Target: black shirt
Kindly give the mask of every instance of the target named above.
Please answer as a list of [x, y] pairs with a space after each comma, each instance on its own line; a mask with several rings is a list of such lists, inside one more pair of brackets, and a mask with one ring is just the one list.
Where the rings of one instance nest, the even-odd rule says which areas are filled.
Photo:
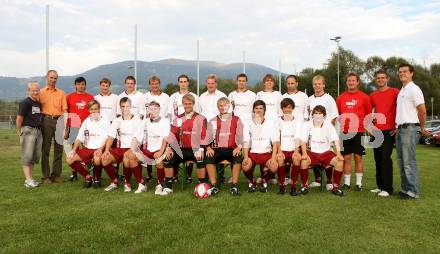
[[42, 117], [41, 112], [41, 106], [40, 102], [32, 100], [30, 97], [28, 97], [21, 102], [20, 101], [18, 115], [23, 116], [23, 122], [22, 126], [28, 126], [36, 128], [40, 128], [41, 126], [41, 121]]

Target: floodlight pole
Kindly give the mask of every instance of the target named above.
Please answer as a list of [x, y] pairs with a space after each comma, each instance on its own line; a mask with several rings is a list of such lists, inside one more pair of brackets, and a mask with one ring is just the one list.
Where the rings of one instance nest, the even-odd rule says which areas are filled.
[[243, 73], [246, 73], [246, 57], [245, 52], [243, 49], [242, 56], [242, 67]]
[[329, 39], [335, 41], [337, 45], [337, 94], [339, 97], [340, 91], [340, 47], [339, 43], [342, 38], [341, 36], [336, 36], [336, 37]]
[[200, 81], [199, 83], [200, 77], [200, 67], [199, 50], [199, 45], [200, 47], [199, 38], [197, 41], [197, 96], [201, 95], [200, 94]]
[[134, 27], [134, 75], [136, 82], [136, 90], [137, 88], [137, 57], [138, 59], [137, 44], [138, 35], [137, 28], [137, 24], [135, 24]]
[[279, 91], [281, 94], [281, 65], [282, 67], [281, 57], [279, 60], [279, 70], [278, 77]]
[[49, 68], [49, 5], [46, 5], [46, 16], [45, 14], [46, 22], [46, 32], [45, 36], [46, 56], [46, 73], [48, 72]]

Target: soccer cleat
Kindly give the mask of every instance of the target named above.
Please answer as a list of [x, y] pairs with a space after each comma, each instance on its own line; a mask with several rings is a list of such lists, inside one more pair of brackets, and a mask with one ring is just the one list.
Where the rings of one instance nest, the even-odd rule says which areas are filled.
[[207, 191], [209, 196], [214, 196], [218, 194], [220, 190], [216, 187], [215, 186], [211, 188]]
[[309, 186], [310, 188], [321, 187], [321, 183], [314, 181], [312, 182], [311, 182]]
[[93, 188], [95, 188], [96, 189], [101, 187], [101, 181], [94, 181], [93, 184]]
[[148, 176], [143, 180], [147, 183], [151, 182], [153, 178], [150, 176]]
[[194, 183], [193, 182], [193, 178], [191, 177], [187, 177], [186, 182], [188, 184]]
[[308, 194], [309, 190], [310, 189], [306, 186], [305, 186], [301, 188], [300, 192], [303, 196], [304, 195]]
[[256, 187], [255, 184], [249, 183], [248, 192], [248, 193], [252, 193], [256, 191]]
[[136, 194], [140, 194], [141, 193], [146, 192], [147, 188], [146, 185], [145, 185], [141, 183], [139, 183], [138, 188], [134, 193]]
[[131, 192], [132, 190], [131, 185], [127, 184], [124, 184], [124, 192]]
[[340, 188], [343, 190], [350, 190], [351, 186], [346, 184], [345, 184]]
[[39, 186], [39, 183], [34, 180], [26, 180], [24, 184], [25, 187], [30, 188], [35, 188]]
[[386, 191], [380, 191], [378, 194], [379, 197], [389, 197], [390, 196], [388, 192]]
[[333, 184], [326, 184], [326, 190], [329, 191], [333, 190]]
[[377, 188], [375, 189], [370, 190], [370, 192], [375, 193], [380, 193], [381, 191], [381, 189]]
[[93, 181], [85, 181], [83, 185], [84, 188], [91, 188], [93, 183]]
[[283, 195], [286, 193], [286, 188], [283, 184], [282, 186], [280, 186], [278, 194]]
[[297, 196], [298, 194], [296, 188], [292, 186], [290, 190], [290, 195], [293, 196]]
[[108, 192], [111, 191], [112, 191], [118, 188], [118, 185], [114, 183], [111, 183], [109, 186], [104, 189], [104, 191]]
[[163, 188], [163, 190], [160, 194], [161, 196], [165, 196], [170, 194], [173, 193], [173, 190], [169, 188]]
[[230, 191], [232, 196], [240, 196], [240, 194], [237, 187], [232, 187]]
[[118, 175], [117, 179], [119, 180], [117, 181], [123, 182], [125, 180], [125, 176], [123, 175]]
[[160, 195], [162, 193], [163, 189], [162, 185], [160, 184], [158, 184], [155, 188], [155, 195]]
[[344, 192], [342, 190], [338, 189], [333, 189], [332, 192], [332, 194], [340, 197], [344, 196]]
[[70, 175], [68, 180], [71, 182], [76, 181], [78, 181], [78, 177], [77, 172], [72, 172], [72, 175]]
[[268, 191], [267, 183], [262, 183], [259, 190], [261, 193], [267, 193]]
[[356, 193], [357, 192], [361, 192], [362, 190], [362, 186], [360, 185], [356, 185], [355, 188]]

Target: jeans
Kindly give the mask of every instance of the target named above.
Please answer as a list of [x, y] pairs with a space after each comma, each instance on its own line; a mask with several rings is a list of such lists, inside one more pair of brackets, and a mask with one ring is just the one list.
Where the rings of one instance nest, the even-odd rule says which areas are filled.
[[416, 144], [418, 143], [419, 137], [418, 131], [420, 127], [411, 125], [404, 128], [399, 128], [396, 139], [397, 159], [400, 170], [401, 180], [401, 191], [412, 197], [417, 198], [419, 197], [419, 172], [416, 160]]
[[395, 136], [391, 136], [390, 130], [384, 130], [380, 132], [382, 132], [384, 139], [382, 144], [378, 147], [374, 149], [374, 155], [376, 170], [376, 180], [377, 188], [381, 190], [385, 191], [392, 195], [393, 191], [393, 162], [391, 158], [394, 142], [395, 144]]

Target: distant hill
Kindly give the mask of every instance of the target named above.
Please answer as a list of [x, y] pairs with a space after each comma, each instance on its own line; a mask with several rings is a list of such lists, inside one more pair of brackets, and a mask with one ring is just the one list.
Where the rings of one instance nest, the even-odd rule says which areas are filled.
[[[79, 76], [85, 77], [88, 85], [87, 90], [93, 94], [97, 94], [99, 90], [98, 82], [102, 77], [106, 77], [112, 80], [112, 90], [115, 94], [123, 91], [123, 80], [128, 75], [133, 75], [134, 70], [129, 67], [133, 66], [133, 61], [125, 61], [117, 63], [102, 65], [73, 76], [60, 76], [57, 85], [68, 93], [74, 91], [73, 83], [75, 78]], [[176, 83], [177, 76], [181, 74], [186, 74], [195, 80], [196, 76], [196, 61], [183, 60], [179, 59], [164, 59], [164, 60], [148, 62], [142, 61], [138, 61], [138, 88], [147, 89], [147, 78], [153, 75], [159, 76], [163, 87], [170, 83]], [[26, 96], [26, 84], [33, 80], [40, 81], [40, 84], [44, 85], [44, 77], [19, 78], [11, 77], [0, 77], [0, 99], [9, 101], [13, 100], [20, 99]], [[211, 73], [216, 74], [219, 78], [226, 79], [235, 79], [236, 75], [242, 72], [242, 63], [223, 64], [211, 61], [200, 61], [200, 83], [203, 84], [206, 76]], [[258, 64], [246, 63], [246, 73], [249, 78], [249, 85], [252, 86], [261, 80], [264, 75], [268, 73], [278, 75], [278, 71]]]

